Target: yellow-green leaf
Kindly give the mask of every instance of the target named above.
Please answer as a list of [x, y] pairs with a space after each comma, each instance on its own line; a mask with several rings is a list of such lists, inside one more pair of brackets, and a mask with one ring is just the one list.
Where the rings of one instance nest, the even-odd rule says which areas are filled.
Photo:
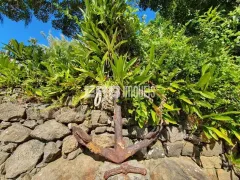
[[232, 131], [239, 141], [240, 141], [240, 135], [237, 131], [233, 130]]
[[223, 139], [228, 142], [229, 145], [233, 146], [233, 144], [231, 140], [228, 136], [224, 134], [220, 131], [217, 129], [213, 127], [209, 127], [207, 128], [213, 131], [213, 132], [217, 134], [217, 136]]
[[178, 98], [180, 99], [187, 103], [191, 105], [193, 105], [193, 104], [190, 99], [183, 94]]
[[232, 121], [233, 119], [231, 117], [227, 116], [216, 116], [212, 117], [212, 119], [222, 121]]

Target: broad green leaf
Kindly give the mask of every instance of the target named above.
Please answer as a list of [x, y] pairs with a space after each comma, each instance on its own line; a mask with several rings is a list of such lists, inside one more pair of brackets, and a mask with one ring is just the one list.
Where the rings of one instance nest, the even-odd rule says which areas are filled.
[[231, 117], [227, 116], [214, 116], [210, 118], [212, 119], [222, 121], [233, 121], [233, 119]]
[[180, 99], [187, 103], [191, 105], [193, 105], [193, 104], [190, 99], [183, 94], [178, 98]]
[[211, 114], [202, 116], [205, 118], [209, 118], [217, 116], [222, 116], [229, 115], [240, 114], [240, 112], [238, 111], [230, 111], [226, 112], [217, 114]]
[[173, 93], [174, 93], [178, 90], [172, 89], [174, 88], [169, 87], [168, 90]]
[[170, 84], [173, 88], [180, 89], [180, 88], [179, 84], [173, 82], [173, 83]]
[[205, 91], [204, 92], [200, 92], [200, 94], [206, 98], [211, 99], [215, 99], [216, 96], [215, 96], [213, 92], [209, 92]]
[[217, 134], [217, 136], [223, 139], [228, 142], [229, 145], [233, 146], [233, 144], [231, 140], [228, 136], [224, 134], [220, 131], [217, 129], [213, 127], [209, 127], [207, 128], [213, 131], [213, 132]]
[[202, 90], [206, 89], [203, 87], [206, 86], [206, 85], [209, 81], [211, 77], [211, 75], [209, 71], [208, 73], [207, 73], [202, 76], [197, 84], [197, 86], [199, 86]]
[[208, 109], [212, 108], [212, 105], [206, 101], [196, 101], [197, 105], [200, 106], [210, 108]]
[[174, 107], [170, 105], [169, 105], [166, 103], [165, 102], [163, 106], [168, 109], [170, 110], [174, 110]]
[[208, 129], [204, 127], [203, 130], [204, 134], [206, 135], [207, 139], [211, 139], [212, 138], [211, 134], [210, 134]]
[[42, 90], [38, 89], [35, 91], [36, 95], [41, 96], [43, 96], [43, 94]]
[[240, 141], [240, 133], [234, 130], [232, 130], [232, 131], [239, 141]]
[[207, 63], [209, 64], [204, 64], [202, 67], [202, 75], [204, 75], [211, 65], [212, 64]]
[[155, 48], [153, 44], [152, 43], [150, 50], [150, 61], [153, 61], [154, 60], [154, 56], [155, 52], [154, 53], [155, 49]]
[[192, 111], [198, 115], [198, 118], [199, 116], [202, 120], [203, 118], [198, 108], [194, 107], [191, 107]]
[[150, 110], [151, 114], [154, 124], [157, 120], [156, 119], [156, 115], [155, 111], [151, 110], [151, 112]]
[[216, 96], [215, 96], [213, 92], [201, 91], [197, 90], [193, 88], [190, 89], [193, 91], [191, 92], [200, 94], [204, 97], [210, 99], [215, 99]]
[[170, 115], [166, 114], [164, 114], [163, 117], [164, 121], [165, 121], [171, 124], [178, 124], [176, 120], [173, 119]]

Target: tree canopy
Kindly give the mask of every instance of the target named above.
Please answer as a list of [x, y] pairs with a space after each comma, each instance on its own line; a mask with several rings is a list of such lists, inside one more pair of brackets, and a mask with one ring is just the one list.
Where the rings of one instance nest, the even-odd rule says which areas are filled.
[[175, 24], [181, 23], [179, 24], [184, 24], [194, 17], [196, 13], [202, 14], [207, 11], [210, 7], [214, 8], [218, 7], [220, 9], [218, 10], [223, 10], [227, 13], [232, 10], [237, 6], [240, 2], [239, 0], [227, 0], [229, 1], [223, 0], [140, 0], [139, 2], [139, 6], [144, 9], [150, 8], [154, 11], [159, 11], [160, 15], [169, 20], [173, 20], [171, 21]]
[[67, 17], [62, 11], [62, 10], [68, 9], [69, 14], [76, 16], [80, 19], [82, 18], [82, 13], [79, 8], [83, 8], [84, 6], [82, 0], [36, 0], [0, 0], [0, 20], [2, 23], [5, 17], [17, 22], [24, 21], [26, 26], [30, 23], [33, 16], [34, 16], [39, 20], [45, 23], [49, 21], [52, 21], [52, 26], [56, 29], [62, 30], [63, 34], [69, 37], [73, 37], [79, 32], [79, 28], [75, 21]]

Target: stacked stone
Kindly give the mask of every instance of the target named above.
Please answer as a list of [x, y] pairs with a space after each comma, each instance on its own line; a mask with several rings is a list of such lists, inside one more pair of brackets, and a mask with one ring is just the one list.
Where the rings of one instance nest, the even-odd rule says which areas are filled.
[[[59, 108], [55, 108], [49, 104], [33, 103], [23, 103], [19, 101], [9, 102], [13, 100], [5, 95], [0, 97], [0, 179], [70, 179], [86, 179], [85, 176], [94, 177], [97, 172], [96, 179], [101, 179], [99, 175], [112, 166], [97, 160], [102, 160], [87, 151], [82, 147], [78, 143], [71, 133], [72, 126], [80, 127], [92, 136], [94, 142], [104, 147], [114, 147], [114, 126], [111, 112], [96, 110], [92, 110], [86, 105], [81, 105], [76, 108], [65, 107]], [[221, 141], [214, 144], [203, 142], [196, 136], [189, 133], [181, 126], [174, 126], [168, 125], [163, 128], [158, 140], [148, 148], [143, 149], [136, 154], [134, 158], [142, 163], [149, 171], [151, 179], [173, 179], [181, 174], [182, 179], [221, 179], [227, 180], [230, 179], [238, 179], [236, 175], [231, 171], [222, 169], [226, 160], [224, 157], [223, 143]], [[141, 140], [149, 131], [151, 127], [139, 128], [134, 120], [123, 118], [123, 132], [124, 140], [127, 146], [134, 144]], [[171, 172], [172, 168], [175, 174]], [[133, 164], [137, 163], [133, 160]], [[199, 166], [202, 166], [202, 170]]]

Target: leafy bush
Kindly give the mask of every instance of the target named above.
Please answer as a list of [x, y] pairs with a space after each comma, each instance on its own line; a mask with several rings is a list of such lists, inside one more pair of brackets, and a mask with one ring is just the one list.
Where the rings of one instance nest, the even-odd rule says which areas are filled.
[[198, 17], [193, 22], [197, 24], [199, 35], [188, 37], [185, 32], [185, 26], [177, 29], [168, 21], [158, 15], [155, 20], [147, 24], [141, 23], [133, 8], [122, 0], [85, 0], [86, 8], [83, 12], [85, 18], [81, 21], [65, 12], [68, 17], [77, 21], [81, 28], [81, 33], [78, 38], [69, 42], [63, 38], [59, 40], [49, 36], [49, 47], [33, 44], [26, 46], [13, 40], [5, 47], [9, 52], [8, 56], [4, 54], [0, 54], [0, 82], [2, 87], [10, 87], [21, 86], [29, 96], [36, 96], [44, 101], [55, 101], [61, 104], [71, 101], [73, 106], [77, 106], [89, 92], [84, 91], [84, 86], [111, 85], [119, 85], [124, 92], [124, 86], [153, 86], [145, 91], [156, 95], [150, 98], [147, 93], [142, 97], [127, 98], [122, 101], [141, 128], [148, 123], [154, 125], [171, 123], [176, 124], [187, 122], [195, 130], [201, 133], [201, 138], [214, 139], [225, 139], [229, 145], [233, 145], [236, 139], [240, 140], [239, 125], [240, 104], [239, 92], [240, 68], [238, 52], [239, 42], [239, 11], [238, 7], [227, 16], [223, 16], [215, 9], [210, 9], [205, 15]]

